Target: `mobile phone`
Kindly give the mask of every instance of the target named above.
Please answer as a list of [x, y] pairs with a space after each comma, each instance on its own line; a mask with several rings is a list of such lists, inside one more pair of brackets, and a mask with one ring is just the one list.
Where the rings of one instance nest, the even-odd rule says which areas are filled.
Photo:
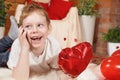
[[24, 29], [23, 28], [22, 35], [24, 33]]

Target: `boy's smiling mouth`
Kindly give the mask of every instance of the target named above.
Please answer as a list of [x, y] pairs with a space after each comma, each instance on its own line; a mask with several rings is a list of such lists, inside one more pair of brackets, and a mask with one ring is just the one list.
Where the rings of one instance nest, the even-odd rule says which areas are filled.
[[40, 41], [42, 37], [43, 36], [39, 37], [31, 37], [31, 40], [34, 41]]

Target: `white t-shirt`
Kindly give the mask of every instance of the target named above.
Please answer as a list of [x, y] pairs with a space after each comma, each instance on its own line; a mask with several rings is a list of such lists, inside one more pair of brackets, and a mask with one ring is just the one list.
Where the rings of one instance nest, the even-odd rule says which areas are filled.
[[[36, 70], [42, 70], [43, 72], [50, 69], [51, 68], [58, 68], [58, 54], [60, 53], [61, 49], [60, 45], [59, 44], [53, 37], [49, 36], [48, 37], [46, 41], [46, 45], [43, 53], [41, 56], [37, 57], [31, 52], [29, 54], [29, 58], [30, 66], [34, 66], [31, 68], [40, 68]], [[8, 62], [7, 63], [8, 67], [11, 69], [13, 69], [13, 67], [16, 67], [19, 57], [20, 49], [20, 44], [18, 39], [16, 39], [13, 44], [11, 50]], [[37, 65], [39, 65], [39, 67], [34, 67]]]

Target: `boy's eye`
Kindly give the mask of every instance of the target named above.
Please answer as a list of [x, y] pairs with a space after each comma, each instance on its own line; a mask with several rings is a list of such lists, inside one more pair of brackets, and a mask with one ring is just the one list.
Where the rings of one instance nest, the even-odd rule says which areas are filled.
[[26, 25], [25, 28], [30, 29], [33, 27], [30, 25]]
[[43, 26], [43, 24], [39, 24], [36, 26], [41, 27]]

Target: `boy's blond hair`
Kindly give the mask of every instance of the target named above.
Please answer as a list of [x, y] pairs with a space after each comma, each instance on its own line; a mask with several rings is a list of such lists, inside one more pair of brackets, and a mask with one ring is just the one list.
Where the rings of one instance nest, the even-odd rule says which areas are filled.
[[20, 17], [20, 24], [18, 25], [22, 25], [23, 21], [23, 19], [24, 19], [28, 16], [33, 12], [37, 12], [46, 17], [47, 25], [51, 24], [50, 23], [50, 20], [46, 11], [43, 7], [37, 4], [33, 3], [27, 5], [23, 8], [22, 13]]

